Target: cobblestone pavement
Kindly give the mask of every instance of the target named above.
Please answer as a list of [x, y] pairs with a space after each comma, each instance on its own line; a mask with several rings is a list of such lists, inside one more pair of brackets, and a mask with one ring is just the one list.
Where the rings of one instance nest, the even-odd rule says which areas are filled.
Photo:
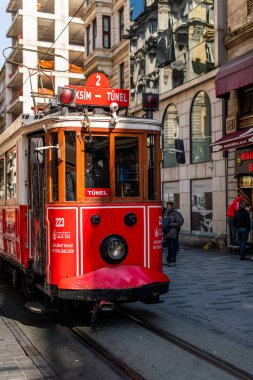
[[170, 309], [198, 320], [207, 324], [211, 327], [219, 328], [223, 332], [227, 332], [252, 344], [253, 340], [253, 267], [252, 254], [247, 254], [250, 260], [240, 261], [238, 255], [234, 253], [217, 251], [212, 250], [206, 251], [200, 248], [188, 247], [181, 247], [180, 252], [177, 258], [177, 265], [174, 267], [167, 267], [166, 262], [166, 247], [163, 251], [164, 259], [164, 272], [168, 274], [171, 280], [170, 292], [165, 297]]
[[[163, 251], [164, 261], [163, 271], [168, 274], [171, 280], [171, 286], [170, 291], [165, 297], [170, 310], [190, 317], [211, 327], [220, 328], [221, 333], [228, 332], [252, 345], [253, 339], [253, 260], [240, 261], [238, 255], [232, 253], [211, 250], [205, 251], [200, 248], [182, 246], [175, 267], [167, 267], [166, 262], [166, 247]], [[55, 374], [26, 338], [19, 329], [15, 321], [2, 314], [0, 309], [0, 380], [23, 380], [56, 379]]]

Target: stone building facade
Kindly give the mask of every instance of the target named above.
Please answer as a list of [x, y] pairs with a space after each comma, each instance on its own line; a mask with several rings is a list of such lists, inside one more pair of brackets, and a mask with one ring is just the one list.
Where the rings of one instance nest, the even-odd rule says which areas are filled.
[[[227, 174], [227, 198], [229, 202], [239, 194], [252, 206], [253, 204], [253, 4], [252, 0], [237, 0], [239, 1], [227, 0], [227, 32], [224, 41], [227, 54], [227, 59], [225, 64], [219, 68], [216, 78], [216, 95], [224, 101], [226, 113], [225, 115], [226, 121], [223, 136], [213, 144], [212, 148], [214, 157], [220, 151], [225, 157], [225, 170]], [[250, 239], [252, 243], [252, 235]]]
[[[189, 244], [200, 245], [221, 232], [221, 245], [226, 244], [226, 160], [222, 153], [212, 154], [210, 145], [223, 135], [223, 116], [224, 106], [223, 101], [217, 98], [215, 92], [215, 79], [218, 68], [225, 58], [223, 45], [225, 1], [180, 0], [176, 1], [146, 1], [146, 7], [135, 9], [135, 1], [132, 0], [131, 50], [130, 55], [130, 73], [132, 112], [137, 115], [144, 116], [141, 107], [142, 93], [150, 92], [159, 94], [159, 110], [153, 115], [163, 123], [162, 145], [163, 159], [161, 163], [162, 181], [162, 198], [164, 203], [169, 200], [174, 200], [176, 208], [180, 209], [185, 219], [180, 239]], [[179, 152], [184, 148], [185, 158]]]
[[130, 24], [130, 18], [129, 1], [121, 0], [101, 0], [99, 1], [87, 1], [84, 6], [84, 38], [85, 46], [84, 67], [85, 75], [88, 76], [92, 73], [97, 71], [102, 72], [109, 78], [112, 87], [123, 88], [129, 88], [129, 42], [125, 37]]

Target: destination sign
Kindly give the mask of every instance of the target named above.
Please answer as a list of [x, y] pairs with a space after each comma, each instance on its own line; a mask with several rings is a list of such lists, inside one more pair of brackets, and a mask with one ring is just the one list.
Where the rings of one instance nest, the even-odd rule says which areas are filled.
[[93, 73], [87, 80], [87, 86], [74, 86], [70, 85], [67, 87], [74, 88], [77, 92], [76, 99], [75, 101], [77, 105], [79, 104], [95, 106], [109, 106], [113, 102], [118, 103], [119, 107], [123, 107], [125, 108], [129, 106], [129, 90], [113, 88], [109, 88], [110, 84], [108, 78], [104, 74], [100, 73]]
[[109, 106], [113, 102], [118, 103], [119, 107], [123, 107], [125, 108], [129, 106], [129, 91], [121, 89], [103, 88], [95, 87], [67, 86], [76, 89], [77, 93], [75, 101], [77, 105], [80, 104], [89, 105], [96, 106], [94, 105], [101, 106]]

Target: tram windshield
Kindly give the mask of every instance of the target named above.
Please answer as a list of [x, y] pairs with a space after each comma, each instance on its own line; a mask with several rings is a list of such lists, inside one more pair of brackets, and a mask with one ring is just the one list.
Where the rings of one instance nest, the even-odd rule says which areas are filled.
[[[85, 164], [85, 196], [109, 196], [110, 179], [109, 172], [109, 137], [96, 136], [98, 137], [93, 137], [91, 142], [85, 142], [84, 160]], [[93, 191], [90, 189], [99, 189]], [[98, 190], [103, 188], [103, 191]]]
[[64, 150], [52, 149], [50, 157], [51, 164], [50, 197], [51, 201], [81, 201], [90, 198], [130, 198], [140, 198], [150, 200], [154, 200], [159, 199], [159, 167], [156, 163], [156, 157], [155, 153], [158, 139], [155, 135], [151, 134], [145, 138], [141, 135], [135, 134], [127, 135], [116, 133], [113, 135], [93, 135], [90, 143], [88, 135], [81, 138], [78, 131], [65, 130], [58, 133], [52, 132], [49, 140], [52, 145], [57, 146], [59, 141], [59, 146], [64, 147]]

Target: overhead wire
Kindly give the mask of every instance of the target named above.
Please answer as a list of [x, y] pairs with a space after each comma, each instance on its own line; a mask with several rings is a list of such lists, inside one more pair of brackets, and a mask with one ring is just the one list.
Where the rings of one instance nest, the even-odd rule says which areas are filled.
[[[57, 37], [52, 43], [50, 47], [46, 50], [41, 59], [42, 60], [49, 52], [52, 48], [56, 42], [64, 32], [69, 25], [87, 1], [88, 0], [84, 0], [83, 2], [69, 21], [65, 26]], [[25, 84], [29, 78], [30, 77], [26, 78], [22, 85], [20, 90], [18, 91], [21, 92]], [[12, 99], [6, 105], [3, 111], [1, 112], [6, 112], [6, 110], [9, 104], [11, 103]], [[157, 8], [157, 10], [161, 9], [164, 5], [163, 4], [159, 5], [158, 3]], [[105, 58], [109, 56], [111, 53], [111, 48], [110, 51], [104, 56]], [[7, 89], [7, 85], [2, 91], [2, 92], [6, 90]], [[111, 30], [114, 29], [120, 29], [118, 28], [111, 28]], [[33, 69], [37, 69], [38, 68], [38, 64], [37, 66]]]
[[[83, 2], [71, 18], [54, 41], [53, 41], [51, 45], [45, 52], [41, 59], [42, 60], [49, 52], [52, 48], [56, 42], [64, 32], [69, 25], [87, 1], [88, 0], [84, 0]], [[21, 93], [26, 82], [29, 80], [30, 76], [23, 81], [23, 82], [21, 87], [17, 94]], [[3, 109], [2, 113], [5, 113], [7, 108], [11, 103], [12, 99], [5, 105], [4, 111]], [[39, 65], [38, 65], [32, 70], [35, 70], [39, 68]], [[6, 90], [8, 87], [6, 86], [2, 91], [2, 92]]]

